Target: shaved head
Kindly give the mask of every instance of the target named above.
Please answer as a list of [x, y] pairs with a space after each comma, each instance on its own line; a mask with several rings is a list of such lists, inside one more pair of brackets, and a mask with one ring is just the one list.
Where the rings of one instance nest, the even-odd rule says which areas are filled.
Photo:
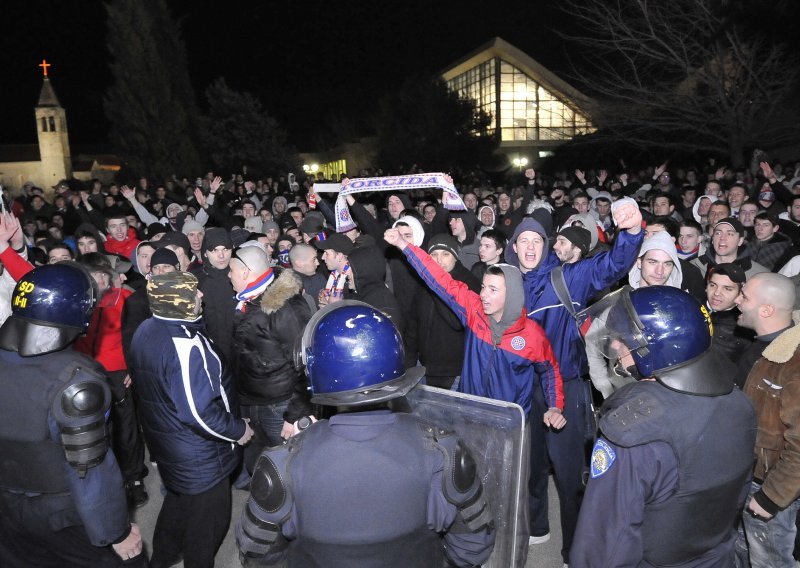
[[747, 281], [746, 285], [750, 291], [755, 288], [754, 294], [758, 299], [760, 303], [773, 305], [776, 310], [790, 315], [794, 307], [795, 299], [795, 286], [791, 279], [780, 274], [775, 273], [763, 272], [755, 275]]

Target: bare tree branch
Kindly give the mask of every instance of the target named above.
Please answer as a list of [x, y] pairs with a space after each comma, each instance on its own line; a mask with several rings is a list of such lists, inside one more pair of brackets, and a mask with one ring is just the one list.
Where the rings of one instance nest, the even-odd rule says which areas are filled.
[[563, 0], [564, 11], [571, 17], [571, 31], [561, 35], [583, 49], [585, 63], [582, 69], [576, 69], [577, 79], [597, 103], [591, 113], [596, 125], [615, 136], [633, 144], [652, 145], [680, 144], [681, 149], [729, 154], [732, 163], [743, 164], [745, 147], [753, 145], [768, 147], [796, 141], [799, 137], [794, 116], [787, 115], [787, 102], [798, 81], [798, 57], [780, 45], [748, 28], [739, 28], [732, 14], [733, 3], [727, 0]]

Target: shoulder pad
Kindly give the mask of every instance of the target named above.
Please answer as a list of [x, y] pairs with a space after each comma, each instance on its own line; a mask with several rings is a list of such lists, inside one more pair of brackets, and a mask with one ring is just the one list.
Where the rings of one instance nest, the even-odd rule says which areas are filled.
[[491, 523], [492, 517], [483, 494], [483, 488], [475, 460], [466, 445], [452, 434], [437, 439], [437, 445], [444, 456], [444, 465], [442, 475], [442, 487], [445, 498], [458, 509], [457, 525], [463, 525], [462, 530], [470, 532], [474, 532]]
[[61, 439], [67, 460], [78, 472], [80, 477], [85, 477], [86, 470], [102, 462], [108, 450], [106, 420], [111, 401], [111, 393], [105, 377], [92, 369], [77, 365], [64, 370], [60, 376], [62, 384], [52, 401], [51, 413], [61, 430]]
[[289, 466], [294, 455], [300, 446], [300, 442], [291, 442], [286, 445], [264, 450], [257, 461], [252, 477], [250, 488], [251, 493], [236, 530], [239, 548], [244, 556], [255, 558], [263, 556], [286, 544], [281, 532], [282, 526], [290, 516], [293, 505], [293, 501], [290, 490]]
[[[638, 382], [633, 383], [618, 391], [605, 402], [611, 403], [610, 408], [604, 410], [600, 423], [600, 428], [604, 436], [610, 441], [619, 446], [626, 447], [631, 447], [659, 440], [669, 442], [669, 437], [670, 428], [668, 422], [673, 415], [670, 411], [669, 406], [662, 401], [655, 389], [651, 389], [646, 383]], [[658, 388], [665, 388], [654, 384]]]

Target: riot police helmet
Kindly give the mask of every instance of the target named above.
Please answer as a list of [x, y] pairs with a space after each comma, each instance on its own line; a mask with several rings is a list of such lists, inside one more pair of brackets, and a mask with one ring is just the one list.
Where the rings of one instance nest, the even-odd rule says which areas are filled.
[[97, 285], [89, 272], [76, 262], [66, 261], [35, 268], [22, 277], [15, 286], [11, 300], [11, 315], [0, 329], [0, 349], [17, 352], [23, 356], [39, 355], [63, 349], [88, 329], [92, 313], [98, 297]]
[[347, 300], [329, 304], [314, 314], [306, 326], [297, 354], [298, 364], [306, 369], [313, 403], [332, 406], [360, 406], [374, 404], [403, 396], [419, 382], [425, 371], [424, 366], [405, 369], [403, 341], [396, 327], [384, 313], [362, 302]]
[[635, 290], [626, 286], [604, 298], [578, 314], [578, 321], [587, 342], [597, 342], [602, 352], [613, 361], [629, 361], [621, 366], [630, 369], [637, 378], [653, 378], [672, 390], [692, 394], [714, 396], [730, 392], [733, 388], [731, 362], [712, 347], [712, 325], [709, 311], [685, 291], [669, 286], [649, 286]]

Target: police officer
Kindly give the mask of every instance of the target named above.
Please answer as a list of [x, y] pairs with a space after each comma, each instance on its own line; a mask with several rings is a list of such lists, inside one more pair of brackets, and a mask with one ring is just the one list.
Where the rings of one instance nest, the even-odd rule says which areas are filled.
[[106, 419], [112, 398], [102, 368], [94, 360], [67, 348], [88, 326], [98, 293], [91, 276], [82, 267], [69, 261], [35, 268], [17, 283], [12, 298], [12, 314], [0, 329], [0, 456], [0, 562], [3, 566], [26, 567], [130, 566], [146, 565], [139, 528], [130, 523], [122, 477], [113, 453], [109, 451]]
[[405, 395], [422, 377], [425, 368], [404, 369], [402, 340], [396, 328], [383, 313], [361, 302], [341, 301], [323, 308], [309, 321], [301, 343], [314, 403], [340, 407], [340, 413], [327, 420], [316, 421], [284, 446], [266, 449], [259, 458], [251, 483], [251, 495], [235, 532], [244, 565], [252, 560], [269, 564], [288, 558], [290, 566], [338, 568], [382, 567], [425, 568], [445, 565], [478, 566], [490, 556], [495, 538], [492, 519], [472, 457], [461, 441], [452, 434], [427, 425], [409, 414], [392, 411], [385, 402]]
[[753, 462], [752, 445], [755, 439], [755, 417], [752, 405], [733, 383], [735, 368], [725, 356], [711, 349], [710, 316], [689, 294], [672, 287], [656, 286], [631, 291], [628, 286], [581, 312], [582, 319], [588, 316], [601, 321], [587, 337], [587, 342], [599, 341], [620, 372], [629, 373], [638, 380], [622, 387], [602, 404], [600, 425], [601, 433], [592, 453], [591, 474], [581, 509], [570, 561], [579, 567], [652, 566], [727, 568], [734, 565], [735, 523], [747, 493]]

